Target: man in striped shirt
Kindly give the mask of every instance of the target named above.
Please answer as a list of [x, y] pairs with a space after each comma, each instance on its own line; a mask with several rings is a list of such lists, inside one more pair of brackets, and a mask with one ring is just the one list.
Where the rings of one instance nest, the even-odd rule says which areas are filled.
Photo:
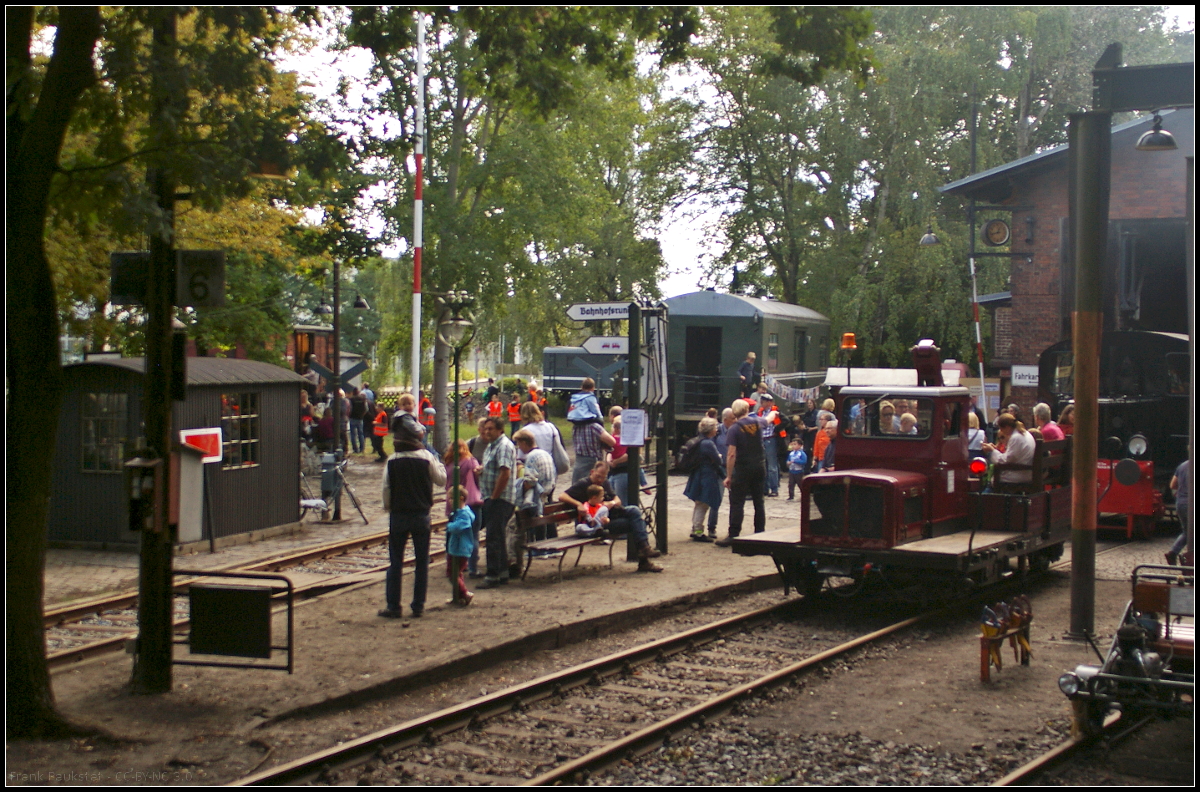
[[486, 578], [479, 588], [493, 588], [507, 583], [509, 578], [509, 565], [506, 529], [517, 502], [521, 481], [516, 475], [516, 450], [511, 440], [505, 436], [504, 427], [505, 421], [500, 418], [488, 418], [481, 422], [480, 439], [487, 444], [478, 476], [479, 489], [484, 498], [482, 517], [487, 547], [486, 552], [487, 567]]
[[588, 476], [596, 462], [604, 460], [608, 450], [615, 447], [616, 441], [599, 423], [579, 423], [573, 425], [572, 435], [575, 460], [572, 472], [572, 482]]

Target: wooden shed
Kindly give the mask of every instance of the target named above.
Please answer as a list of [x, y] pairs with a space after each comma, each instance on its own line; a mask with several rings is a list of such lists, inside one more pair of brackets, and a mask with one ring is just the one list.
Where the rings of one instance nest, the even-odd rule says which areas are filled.
[[[187, 399], [173, 404], [171, 429], [177, 439], [179, 430], [220, 427], [223, 440], [223, 461], [206, 466], [213, 538], [219, 540], [296, 523], [299, 519], [299, 394], [305, 380], [288, 369], [257, 361], [200, 357], [187, 359]], [[64, 367], [65, 388], [57, 440], [48, 537], [52, 543], [134, 549], [139, 539], [129, 529], [123, 463], [142, 443], [144, 358], [89, 360]]]

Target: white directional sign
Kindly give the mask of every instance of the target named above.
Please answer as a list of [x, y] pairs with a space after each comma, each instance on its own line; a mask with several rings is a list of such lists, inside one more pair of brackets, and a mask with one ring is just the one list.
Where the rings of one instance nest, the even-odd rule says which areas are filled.
[[628, 337], [613, 337], [593, 336], [586, 340], [582, 345], [585, 350], [590, 354], [610, 354], [625, 355], [629, 353]]
[[567, 310], [568, 318], [577, 321], [623, 320], [629, 319], [629, 311], [630, 303], [625, 302], [617, 303], [597, 303], [572, 305]]

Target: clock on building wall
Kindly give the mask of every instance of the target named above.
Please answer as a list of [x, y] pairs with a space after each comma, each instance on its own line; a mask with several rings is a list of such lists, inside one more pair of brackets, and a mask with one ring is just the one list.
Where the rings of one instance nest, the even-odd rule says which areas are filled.
[[982, 236], [985, 243], [991, 246], [1001, 246], [1006, 244], [1010, 241], [1011, 235], [1010, 225], [1002, 219], [994, 219], [987, 222], [982, 229]]

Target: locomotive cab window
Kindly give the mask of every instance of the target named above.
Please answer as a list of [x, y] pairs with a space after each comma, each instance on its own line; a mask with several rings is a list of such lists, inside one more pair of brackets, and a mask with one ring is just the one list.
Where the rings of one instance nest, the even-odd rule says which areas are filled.
[[869, 400], [862, 398], [847, 399], [844, 403], [839, 428], [842, 436], [917, 440], [930, 438], [935, 403], [928, 399], [886, 395]]

